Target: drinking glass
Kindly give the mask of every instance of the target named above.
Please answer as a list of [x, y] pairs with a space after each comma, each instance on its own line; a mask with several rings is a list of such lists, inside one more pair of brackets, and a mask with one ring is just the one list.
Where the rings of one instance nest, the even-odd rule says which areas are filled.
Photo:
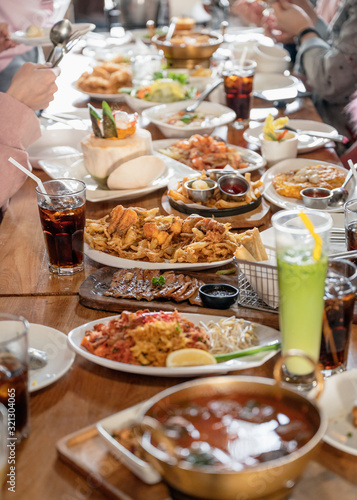
[[49, 263], [49, 268], [52, 273], [63, 275], [70, 275], [83, 270], [84, 266], [84, 239], [83, 241], [85, 222], [86, 194], [86, 186], [82, 181], [74, 179], [57, 179], [43, 183], [47, 194], [43, 193], [36, 186], [37, 199], [42, 227], [46, 246]]
[[348, 260], [341, 259], [329, 261], [325, 286], [325, 290], [323, 320], [320, 353], [319, 362], [321, 370], [325, 378], [342, 371], [346, 370], [348, 352], [355, 299], [357, 275], [357, 266]]
[[137, 86], [150, 84], [152, 82], [154, 74], [162, 71], [163, 53], [161, 50], [159, 53], [155, 53], [139, 54], [131, 58], [132, 76], [133, 85]]
[[[279, 317], [282, 340], [282, 354], [285, 355], [287, 351], [294, 349], [302, 351], [317, 363], [319, 358], [324, 300], [324, 292], [328, 261], [327, 254], [329, 238], [329, 232], [332, 226], [332, 219], [330, 214], [316, 211], [306, 213], [313, 225], [315, 233], [321, 237], [321, 252], [319, 256], [314, 254], [315, 240], [299, 216], [300, 210], [283, 210], [273, 215], [272, 222], [275, 230], [279, 293]], [[297, 389], [306, 390], [312, 387], [311, 366], [305, 359], [295, 357], [288, 360], [285, 365], [285, 381], [295, 384]]]
[[237, 61], [230, 67], [226, 67], [223, 71], [224, 86], [227, 106], [235, 111], [239, 125], [243, 127], [248, 124], [253, 95], [253, 83], [256, 67], [256, 62], [252, 60], [245, 60], [242, 65]]
[[[357, 199], [352, 199], [345, 204], [345, 231], [347, 250], [357, 250]], [[352, 259], [353, 263], [357, 263], [357, 259]]]
[[5, 406], [0, 402], [0, 500], [2, 499], [2, 495], [3, 487], [5, 483], [8, 466], [8, 462], [7, 433], [8, 427], [7, 412]]
[[0, 402], [7, 408], [8, 414], [8, 428], [7, 433], [11, 442], [17, 443], [28, 436], [29, 432], [29, 405], [28, 382], [28, 333], [29, 325], [26, 319], [20, 316], [16, 316], [11, 314], [0, 313]]

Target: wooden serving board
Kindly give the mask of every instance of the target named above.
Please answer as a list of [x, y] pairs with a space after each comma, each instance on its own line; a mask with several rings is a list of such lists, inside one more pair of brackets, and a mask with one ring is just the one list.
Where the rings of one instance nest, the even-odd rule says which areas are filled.
[[[234, 229], [259, 227], [267, 223], [270, 219], [270, 206], [263, 198], [261, 204], [255, 209], [248, 212], [227, 217], [216, 217], [219, 222], [224, 223], [230, 223], [232, 228]], [[188, 217], [188, 214], [180, 212], [172, 207], [169, 202], [167, 195], [165, 193], [162, 198], [162, 206], [166, 213], [184, 218]], [[207, 217], [211, 217], [210, 213]]]
[[[98, 433], [95, 424], [64, 437], [57, 444], [58, 457], [78, 473], [85, 477], [88, 483], [100, 490], [103, 494], [103, 498], [110, 498], [116, 500], [171, 500], [169, 490], [163, 482], [152, 485], [148, 485], [139, 479], [116, 458], [110, 452], [105, 442]], [[356, 500], [356, 487], [344, 479], [347, 467], [351, 479], [355, 474], [355, 463], [346, 460], [339, 472], [343, 478], [316, 462], [310, 462], [300, 481], [294, 489], [289, 500], [315, 500], [320, 497], [326, 500], [336, 500], [336, 498], [343, 498], [343, 500]], [[324, 444], [318, 456], [319, 462], [324, 456]], [[332, 461], [339, 461], [338, 455]]]
[[[192, 305], [187, 301], [179, 302], [172, 300], [165, 299], [152, 301], [117, 298], [103, 295], [110, 287], [111, 280], [113, 275], [119, 269], [111, 267], [104, 267], [97, 270], [84, 281], [80, 287], [79, 292], [79, 300], [81, 304], [89, 308], [114, 312], [120, 312], [124, 310], [135, 311], [142, 309], [170, 311], [177, 310], [184, 313], [215, 314], [223, 316], [228, 316], [237, 315], [238, 311], [238, 306], [236, 302], [230, 309], [210, 309], [202, 306]], [[175, 271], [176, 274], [183, 274], [191, 276], [203, 281], [205, 283], [223, 283], [238, 286], [237, 272], [233, 275], [216, 275], [217, 268], [205, 270], [188, 272], [182, 271]], [[224, 267], [233, 268], [233, 263]]]

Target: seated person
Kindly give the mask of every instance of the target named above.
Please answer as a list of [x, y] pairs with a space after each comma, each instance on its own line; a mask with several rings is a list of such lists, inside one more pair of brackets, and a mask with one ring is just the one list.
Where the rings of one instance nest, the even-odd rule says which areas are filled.
[[26, 175], [9, 162], [7, 158], [11, 156], [23, 165], [31, 169], [26, 148], [41, 136], [40, 123], [34, 111], [46, 108], [53, 99], [57, 88], [55, 81], [60, 71], [57, 67], [52, 69], [46, 65], [26, 63], [16, 73], [7, 92], [0, 94], [0, 107], [1, 111], [0, 130], [0, 174], [1, 178], [0, 189], [0, 220], [9, 200], [20, 188], [26, 179]]

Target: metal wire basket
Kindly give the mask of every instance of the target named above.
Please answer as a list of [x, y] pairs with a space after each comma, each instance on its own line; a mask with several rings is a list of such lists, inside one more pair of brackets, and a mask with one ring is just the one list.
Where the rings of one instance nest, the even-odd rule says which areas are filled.
[[[278, 280], [276, 263], [252, 262], [236, 259], [235, 262], [239, 270], [238, 281], [240, 293], [239, 298], [239, 304], [247, 307], [278, 312], [279, 300]], [[275, 258], [275, 251], [267, 249], [269, 260]]]

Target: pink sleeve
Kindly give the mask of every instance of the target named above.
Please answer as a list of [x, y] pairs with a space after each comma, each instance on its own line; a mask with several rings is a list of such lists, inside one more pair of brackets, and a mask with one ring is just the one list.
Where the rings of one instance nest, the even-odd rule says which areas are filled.
[[28, 107], [7, 94], [0, 92], [0, 108], [1, 112], [0, 129], [0, 174], [1, 178], [0, 189], [0, 207], [3, 207], [7, 202], [20, 188], [26, 179], [26, 175], [9, 162], [8, 159], [11, 156], [23, 165], [31, 169], [26, 150], [28, 146], [40, 137], [41, 133], [39, 121], [34, 112]]

